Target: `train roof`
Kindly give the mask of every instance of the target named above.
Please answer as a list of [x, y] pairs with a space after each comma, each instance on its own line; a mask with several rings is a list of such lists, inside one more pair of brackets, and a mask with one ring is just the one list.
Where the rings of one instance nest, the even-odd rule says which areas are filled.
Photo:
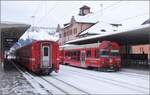
[[78, 45], [74, 45], [68, 44], [61, 46], [60, 45], [60, 50], [64, 49], [65, 50], [77, 49], [90, 48], [94, 48], [100, 46], [98, 45], [102, 43], [92, 43], [92, 44]]
[[31, 45], [35, 43], [44, 42], [56, 42], [56, 41], [44, 40], [37, 40], [39, 41], [34, 41], [21, 47], [15, 50], [18, 50], [24, 47], [30, 46]]

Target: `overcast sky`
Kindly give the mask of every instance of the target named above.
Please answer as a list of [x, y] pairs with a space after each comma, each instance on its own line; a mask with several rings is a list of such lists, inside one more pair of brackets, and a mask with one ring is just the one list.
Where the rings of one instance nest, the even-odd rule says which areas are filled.
[[[84, 5], [88, 5], [90, 8], [91, 6], [91, 11], [96, 14], [99, 15], [101, 14], [101, 9], [100, 5], [103, 4], [103, 16], [107, 16], [112, 17], [121, 23], [124, 23], [129, 26], [137, 24], [137, 25], [142, 23], [145, 20], [149, 18], [149, 1], [2, 1], [1, 4], [1, 20], [4, 21], [8, 21], [25, 23], [32, 24], [34, 23], [34, 25], [39, 26], [56, 27], [58, 23], [59, 24], [63, 24], [69, 22], [72, 15], [77, 15], [79, 12], [79, 8], [83, 6]], [[33, 20], [32, 16], [36, 16], [35, 17]]]

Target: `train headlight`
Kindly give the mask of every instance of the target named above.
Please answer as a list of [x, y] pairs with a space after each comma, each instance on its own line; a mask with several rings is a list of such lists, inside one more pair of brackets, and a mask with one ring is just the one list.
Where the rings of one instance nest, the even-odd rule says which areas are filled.
[[105, 64], [104, 60], [103, 62], [100, 63]]
[[111, 57], [109, 60], [110, 63], [113, 61]]

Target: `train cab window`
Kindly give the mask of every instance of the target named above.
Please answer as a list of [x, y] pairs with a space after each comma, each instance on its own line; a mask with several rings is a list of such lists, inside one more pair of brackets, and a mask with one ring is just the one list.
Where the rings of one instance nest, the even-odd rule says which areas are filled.
[[119, 56], [119, 50], [112, 50], [110, 51], [112, 56]]
[[44, 47], [44, 56], [48, 56], [48, 47]]
[[109, 51], [105, 50], [100, 50], [100, 56], [103, 57], [108, 57], [109, 55]]

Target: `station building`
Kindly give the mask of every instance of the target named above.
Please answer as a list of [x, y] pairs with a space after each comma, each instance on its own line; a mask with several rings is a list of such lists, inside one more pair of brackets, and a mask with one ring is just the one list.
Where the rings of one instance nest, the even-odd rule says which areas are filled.
[[[64, 26], [58, 25], [56, 31], [57, 32], [59, 33], [59, 45], [63, 45], [67, 42], [71, 40], [73, 40], [84, 37], [89, 36], [108, 33], [111, 31], [116, 32], [118, 27], [122, 25], [120, 24], [114, 23], [115, 21], [111, 18], [106, 18], [106, 20], [110, 22], [110, 24], [106, 23], [104, 23], [101, 21], [99, 21], [100, 19], [98, 15], [95, 15], [95, 13], [91, 12], [91, 8], [85, 5], [80, 8], [79, 9], [79, 14], [76, 15], [71, 17], [70, 22], [63, 25]], [[94, 27], [97, 26], [95, 29], [100, 26], [102, 29], [99, 31], [93, 32], [96, 30], [94, 30], [91, 32], [86, 32], [89, 28], [90, 30], [94, 28], [92, 28], [90, 27]]]
[[[149, 31], [146, 29], [149, 29], [149, 27], [143, 28], [135, 28], [134, 30], [134, 26], [129, 32], [125, 33], [127, 31], [125, 30], [120, 30], [122, 25], [123, 24], [117, 23], [112, 23], [110, 18], [107, 18], [107, 21], [110, 21], [110, 23], [104, 23], [100, 21], [99, 22], [99, 18], [95, 17], [95, 19], [89, 17], [94, 17], [94, 14], [90, 11], [90, 7], [86, 6], [84, 6], [79, 9], [79, 14], [76, 16], [72, 16], [70, 22], [61, 27], [59, 24], [56, 31], [59, 32], [59, 37], [60, 37], [59, 41], [59, 45], [63, 45], [67, 43], [76, 44], [87, 44], [99, 41], [102, 40], [111, 40], [120, 43], [122, 49], [121, 52], [124, 56], [125, 54], [124, 59], [127, 61], [123, 62], [126, 64], [126, 62], [131, 63], [127, 60], [130, 59], [135, 59], [132, 61], [138, 62], [141, 64], [145, 63], [145, 60], [144, 60], [144, 63], [143, 60], [144, 59], [146, 59], [146, 63], [150, 63], [150, 44], [148, 38], [149, 40]], [[142, 27], [150, 24], [150, 19], [148, 19], [140, 26], [138, 27]], [[95, 35], [95, 38], [93, 38], [86, 40], [86, 39], [82, 41], [82, 39], [92, 36]], [[142, 32], [143, 30], [143, 34]], [[141, 38], [140, 36], [141, 34]], [[98, 39], [100, 38], [100, 40]], [[99, 35], [99, 38], [98, 37]], [[142, 60], [142, 63], [141, 61]]]
[[83, 31], [89, 28], [95, 24], [96, 23], [97, 23], [96, 19], [95, 21], [87, 19], [85, 19], [85, 15], [86, 16], [91, 14], [90, 7], [89, 7], [85, 5], [79, 9], [79, 14], [76, 16], [72, 16], [72, 17], [69, 23], [64, 24], [64, 26], [60, 27], [60, 25], [58, 25], [56, 33], [57, 32], [59, 32], [59, 37], [60, 37], [59, 41], [59, 45], [64, 45], [67, 41], [74, 40], [78, 38], [79, 38], [78, 34]]

